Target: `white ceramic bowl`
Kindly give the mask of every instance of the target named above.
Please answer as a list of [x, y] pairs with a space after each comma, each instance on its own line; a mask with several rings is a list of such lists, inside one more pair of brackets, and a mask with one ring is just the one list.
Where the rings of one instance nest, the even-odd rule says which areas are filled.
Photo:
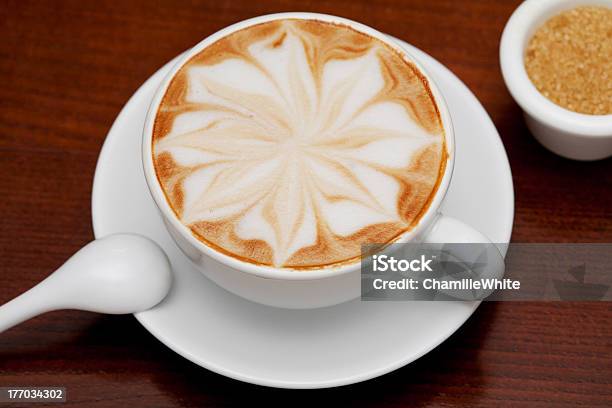
[[551, 17], [565, 10], [584, 5], [594, 5], [612, 7], [612, 0], [527, 0], [517, 8], [507, 23], [501, 38], [500, 49], [500, 62], [502, 72], [506, 85], [513, 97], [523, 110], [527, 126], [539, 142], [554, 153], [574, 160], [593, 160], [602, 159], [612, 156], [612, 114], [604, 115], [590, 115], [578, 113], [560, 107], [541, 94], [529, 79], [524, 66], [524, 51], [528, 42], [538, 27]]

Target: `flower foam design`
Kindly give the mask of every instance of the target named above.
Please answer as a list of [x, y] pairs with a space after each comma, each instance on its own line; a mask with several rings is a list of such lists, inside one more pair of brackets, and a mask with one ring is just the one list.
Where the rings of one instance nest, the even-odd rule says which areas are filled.
[[156, 120], [154, 135], [154, 151], [157, 173], [168, 200], [183, 223], [208, 245], [246, 261], [285, 267], [304, 268], [348, 262], [359, 256], [361, 245], [370, 242], [388, 242], [413, 226], [427, 206], [436, 189], [444, 162], [443, 133], [435, 104], [419, 72], [386, 44], [346, 27], [295, 20], [266, 23], [248, 31], [234, 33], [206, 49], [183, 67], [167, 91]]

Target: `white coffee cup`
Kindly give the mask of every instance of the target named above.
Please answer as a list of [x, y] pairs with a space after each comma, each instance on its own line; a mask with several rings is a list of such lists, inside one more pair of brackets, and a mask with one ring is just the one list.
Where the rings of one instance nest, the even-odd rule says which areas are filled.
[[385, 35], [365, 25], [339, 17], [324, 14], [291, 12], [267, 15], [254, 18], [234, 24], [211, 35], [183, 54], [160, 85], [152, 101], [147, 115], [143, 132], [142, 158], [147, 185], [168, 230], [179, 247], [200, 271], [214, 282], [227, 290], [252, 301], [276, 307], [305, 309], [335, 305], [360, 296], [360, 262], [305, 271], [299, 271], [249, 263], [220, 252], [208, 246], [196, 238], [188, 227], [181, 223], [170, 206], [158, 181], [153, 163], [152, 148], [153, 125], [162, 98], [173, 77], [188, 60], [203, 49], [229, 34], [253, 25], [275, 20], [292, 18], [316, 20], [343, 24], [384, 42], [402, 54], [417, 67], [428, 81], [439, 109], [445, 132], [448, 157], [445, 171], [437, 191], [428, 209], [413, 229], [406, 232], [395, 242], [433, 242], [440, 243], [463, 242], [469, 243], [490, 242], [483, 234], [460, 221], [441, 214], [439, 210], [449, 186], [452, 174], [455, 154], [452, 122], [444, 99], [425, 69], [398, 44]]

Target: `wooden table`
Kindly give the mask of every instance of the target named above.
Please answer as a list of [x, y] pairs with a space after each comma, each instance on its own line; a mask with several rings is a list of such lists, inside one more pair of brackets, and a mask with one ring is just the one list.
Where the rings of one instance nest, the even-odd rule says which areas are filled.
[[[73, 1], [55, 2], [3, 1], [0, 5], [0, 266], [0, 304], [33, 286], [93, 237], [90, 210], [91, 183], [99, 150], [116, 115], [138, 86], [168, 60], [218, 29], [245, 18], [277, 11], [315, 11], [340, 15], [360, 21], [405, 40], [429, 53], [455, 72], [476, 94], [495, 122], [510, 158], [516, 194], [515, 242], [612, 242], [612, 160], [587, 163], [567, 161], [548, 152], [531, 137], [516, 106], [503, 84], [498, 62], [498, 45], [503, 26], [519, 1], [465, 1], [281, 0], [270, 2], [247, 0], [194, 1], [178, 6], [171, 1], [156, 2]], [[57, 312], [42, 316], [0, 335], [0, 385], [62, 385], [68, 387], [68, 405], [89, 407], [243, 405], [255, 402], [317, 406], [328, 400], [347, 406], [361, 405], [406, 406], [612, 406], [612, 307], [610, 303], [489, 303], [484, 304], [460, 330], [433, 352], [394, 373], [358, 385], [311, 392], [276, 390], [245, 384], [211, 373], [176, 355], [151, 336], [132, 316], [107, 316], [75, 311]]]

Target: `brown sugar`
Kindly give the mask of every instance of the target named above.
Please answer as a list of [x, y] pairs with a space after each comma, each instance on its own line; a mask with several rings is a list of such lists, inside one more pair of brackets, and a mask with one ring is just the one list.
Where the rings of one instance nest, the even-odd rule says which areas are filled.
[[524, 59], [525, 68], [529, 77], [538, 90], [551, 101], [565, 108], [576, 112], [595, 115], [612, 114], [612, 9], [604, 7], [586, 6], [572, 9], [561, 13], [547, 20], [535, 33], [528, 43]]

